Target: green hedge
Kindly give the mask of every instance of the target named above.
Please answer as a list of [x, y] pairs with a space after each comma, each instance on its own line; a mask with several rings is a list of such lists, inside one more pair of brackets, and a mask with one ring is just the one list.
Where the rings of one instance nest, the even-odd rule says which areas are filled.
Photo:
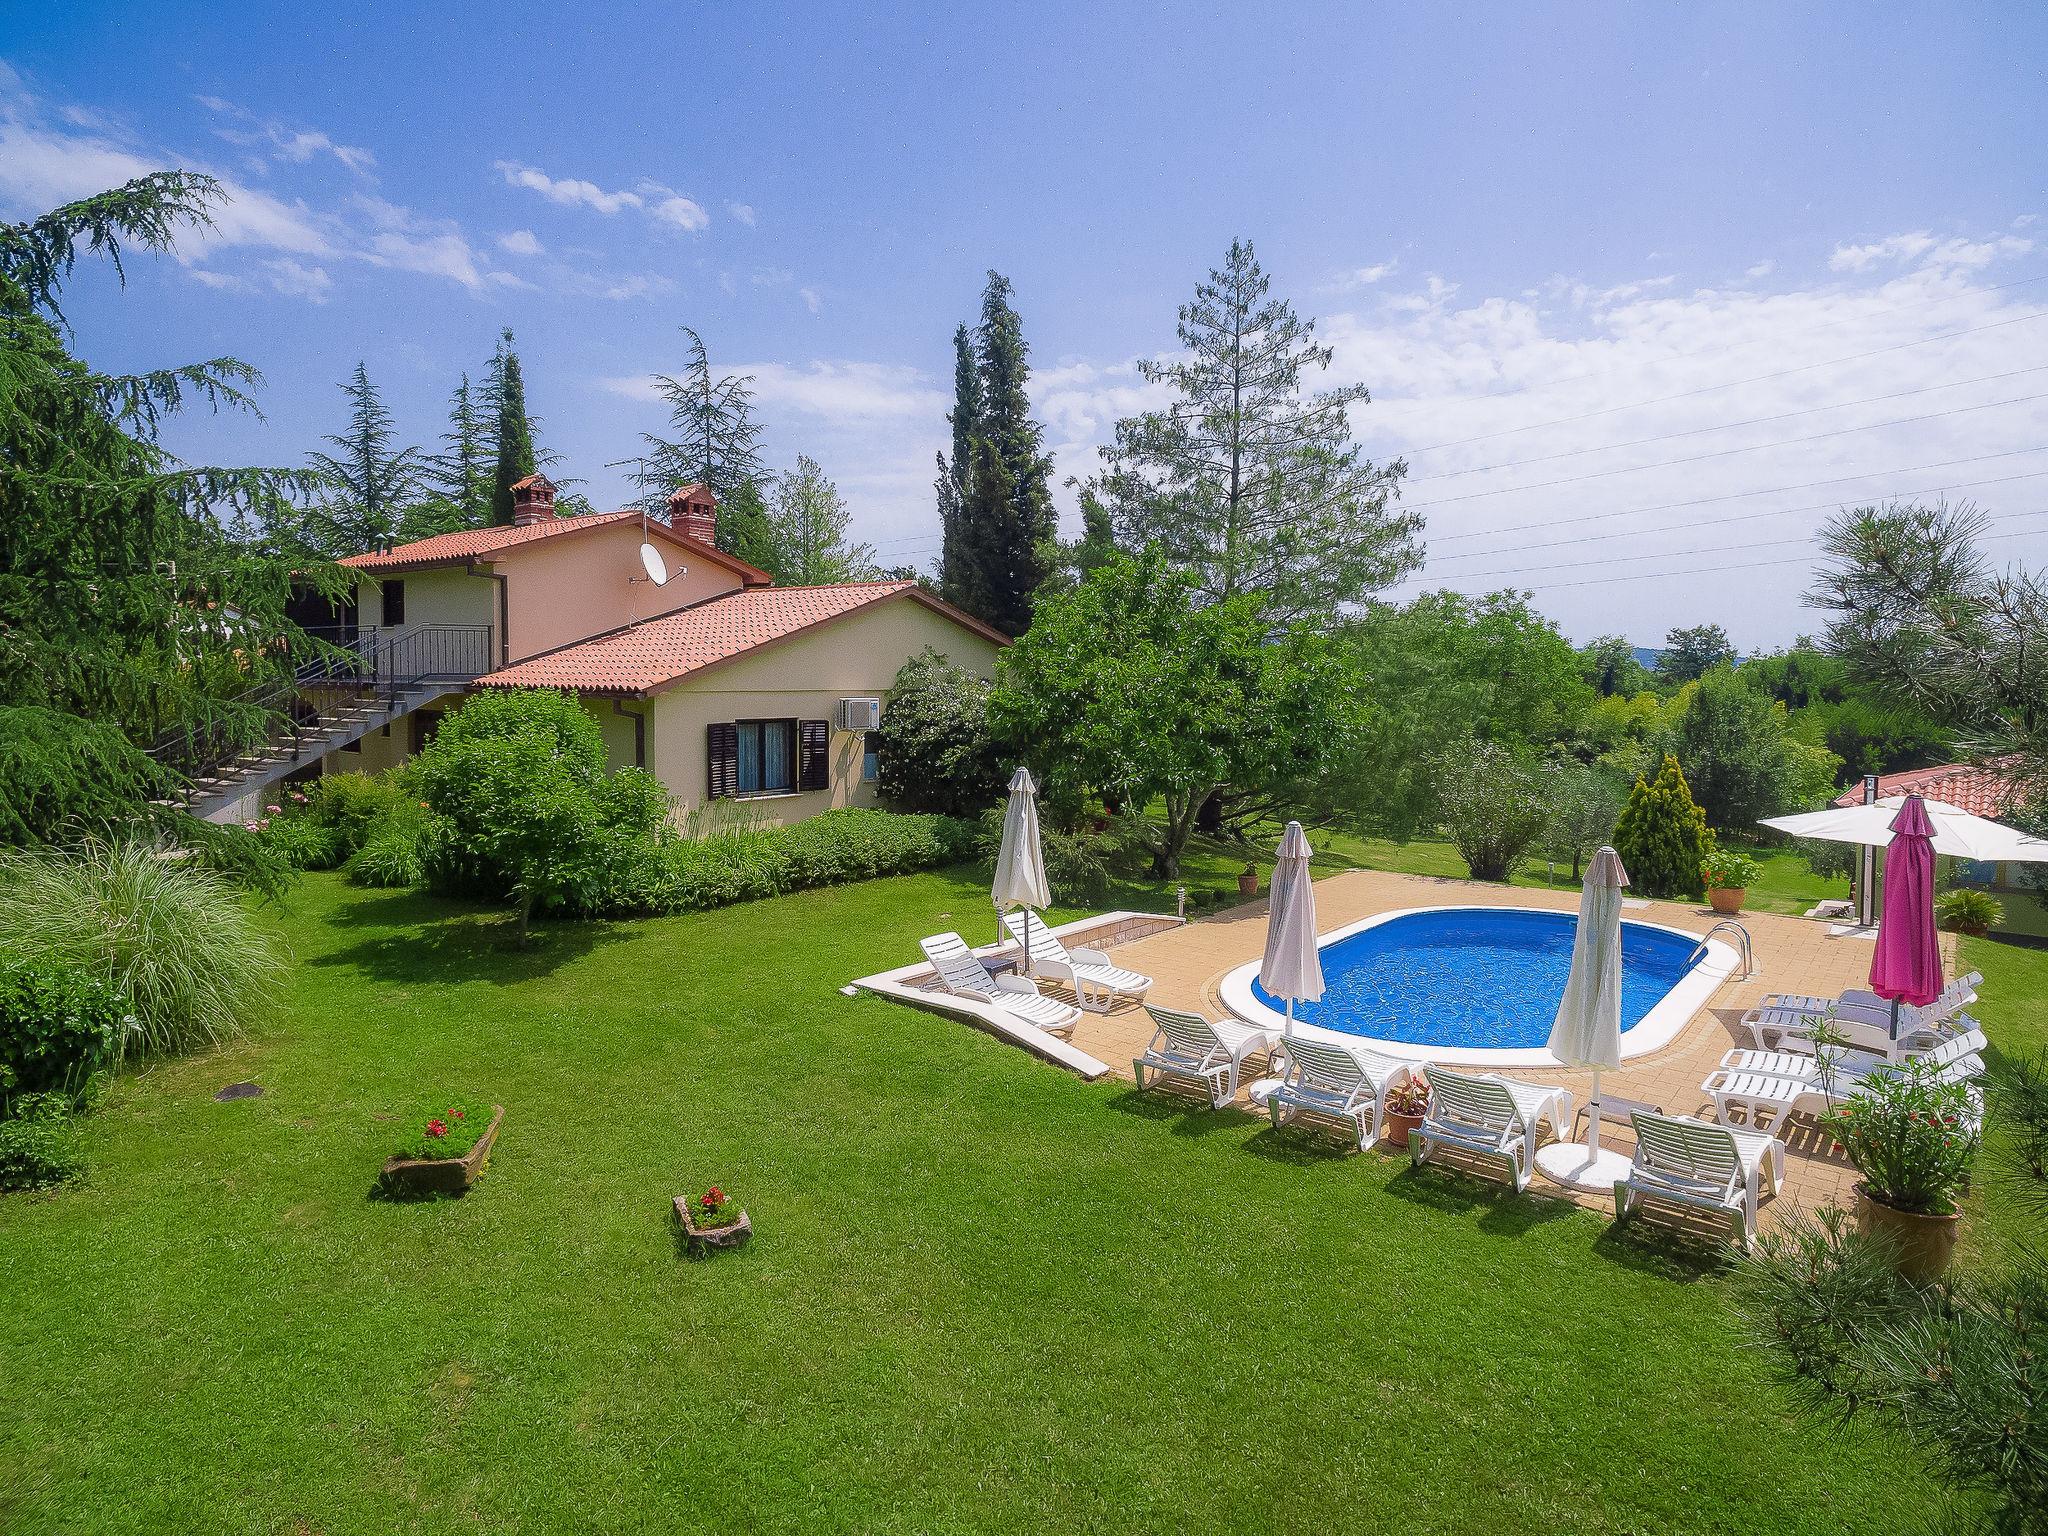
[[940, 815], [892, 813], [865, 809], [839, 809], [782, 828], [769, 828], [704, 838], [620, 839], [610, 851], [603, 874], [591, 881], [585, 897], [570, 908], [576, 915], [613, 917], [667, 914], [713, 908], [800, 890], [922, 870], [958, 861], [974, 852], [975, 825]]

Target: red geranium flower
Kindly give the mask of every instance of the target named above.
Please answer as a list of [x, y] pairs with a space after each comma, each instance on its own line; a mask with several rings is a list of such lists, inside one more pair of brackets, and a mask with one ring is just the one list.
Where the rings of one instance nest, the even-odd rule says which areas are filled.
[[425, 1131], [430, 1136], [438, 1138], [447, 1135], [448, 1126], [441, 1120], [437, 1118], [429, 1120]]
[[466, 1118], [465, 1112], [459, 1109], [455, 1109], [451, 1111], [453, 1118], [459, 1119]]

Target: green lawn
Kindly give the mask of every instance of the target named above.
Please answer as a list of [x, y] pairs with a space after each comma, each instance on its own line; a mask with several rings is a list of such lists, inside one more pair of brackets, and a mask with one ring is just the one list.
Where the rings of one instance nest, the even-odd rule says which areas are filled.
[[[497, 914], [310, 877], [279, 924], [297, 960], [283, 1012], [236, 1049], [128, 1077], [89, 1124], [89, 1182], [51, 1195], [0, 1199], [0, 1530], [122, 1532], [648, 1531], [1349, 1529], [1794, 1532], [1908, 1528], [1933, 1514], [1928, 1478], [1881, 1433], [1802, 1420], [1734, 1328], [1721, 1279], [1611, 1233], [1600, 1218], [1372, 1155], [1341, 1157], [1273, 1137], [1256, 1123], [1081, 1082], [953, 1022], [835, 988], [906, 955], [933, 928], [989, 926], [985, 890], [969, 871], [900, 878], [640, 925], [551, 925], [522, 953]], [[508, 1106], [504, 1136], [483, 1184], [462, 1202], [398, 1206], [367, 1198], [397, 1112], [454, 1093]], [[679, 1258], [667, 1201], [715, 1180], [742, 1196], [758, 1227], [752, 1247], [699, 1264]], [[2002, 983], [2016, 954], [2037, 999], [2047, 981], [2033, 954], [1979, 943], [1969, 957]], [[243, 1078], [265, 1085], [261, 1099], [216, 1104], [214, 1089]]]

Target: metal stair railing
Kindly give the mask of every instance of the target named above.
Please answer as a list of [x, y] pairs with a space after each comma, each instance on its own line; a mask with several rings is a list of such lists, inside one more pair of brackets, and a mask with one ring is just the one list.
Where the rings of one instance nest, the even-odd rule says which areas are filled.
[[307, 630], [319, 653], [294, 668], [290, 679], [242, 694], [231, 702], [283, 720], [266, 738], [254, 742], [222, 721], [167, 733], [148, 751], [153, 759], [191, 781], [232, 769], [237, 759], [252, 752], [296, 758], [308, 740], [332, 733], [305, 695], [313, 689], [345, 689], [377, 701], [385, 711], [396, 709], [402, 695], [423, 686], [469, 682], [492, 669], [492, 627], [488, 625], [419, 625], [392, 637], [370, 627], [328, 638], [322, 630]]

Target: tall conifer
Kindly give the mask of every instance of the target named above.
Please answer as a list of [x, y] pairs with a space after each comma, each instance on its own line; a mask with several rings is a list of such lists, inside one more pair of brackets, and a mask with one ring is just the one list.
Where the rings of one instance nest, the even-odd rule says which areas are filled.
[[499, 349], [493, 361], [488, 395], [495, 408], [495, 458], [489, 520], [492, 525], [503, 526], [513, 523], [512, 485], [538, 471], [531, 420], [527, 414], [521, 365], [514, 347], [513, 334], [508, 327], [502, 334]]

